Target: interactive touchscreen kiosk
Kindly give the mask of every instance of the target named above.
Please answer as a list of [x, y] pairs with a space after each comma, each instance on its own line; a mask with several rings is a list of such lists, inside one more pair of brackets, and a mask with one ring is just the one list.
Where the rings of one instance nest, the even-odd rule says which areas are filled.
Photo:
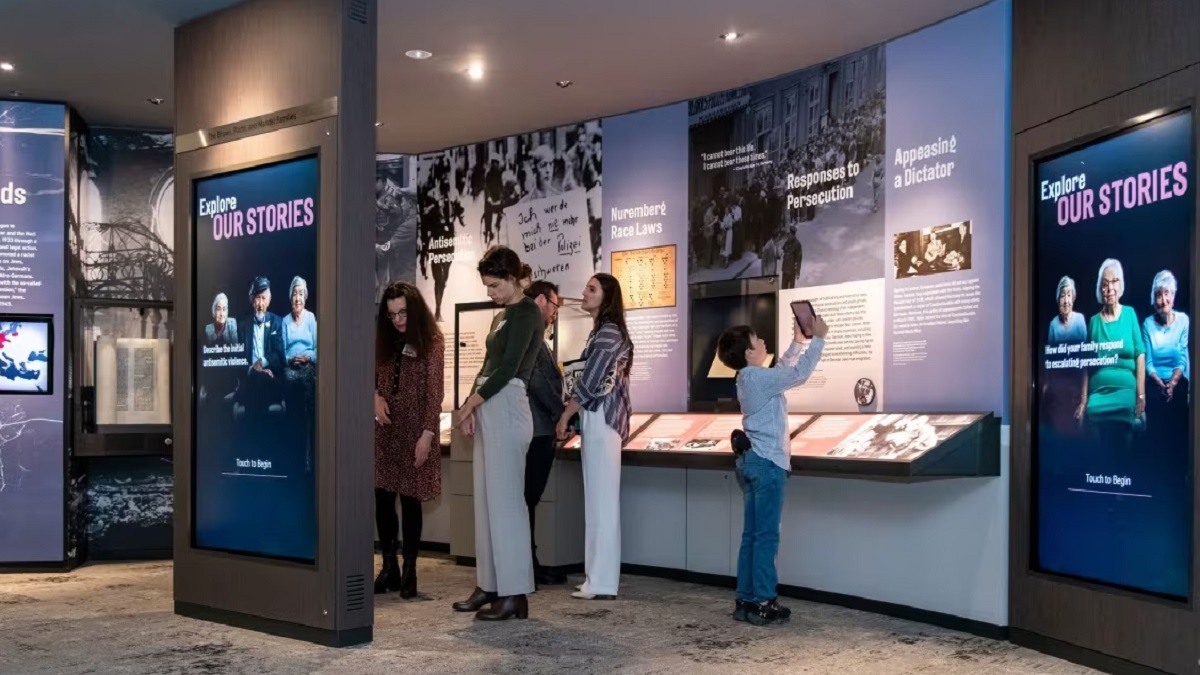
[[317, 273], [317, 228], [320, 166], [318, 156], [306, 155], [194, 180], [194, 224], [193, 373], [196, 394], [193, 398], [193, 526], [194, 547], [312, 563], [317, 547], [315, 455], [319, 363], [317, 297], [323, 291]]
[[1035, 566], [1040, 570], [1179, 599], [1189, 596], [1192, 566], [1193, 465], [1191, 431], [1196, 393], [1190, 390], [1192, 351], [1190, 317], [1195, 316], [1193, 271], [1195, 197], [1193, 113], [1185, 109], [1034, 164], [1033, 219], [1033, 323], [1034, 426], [1033, 443]]

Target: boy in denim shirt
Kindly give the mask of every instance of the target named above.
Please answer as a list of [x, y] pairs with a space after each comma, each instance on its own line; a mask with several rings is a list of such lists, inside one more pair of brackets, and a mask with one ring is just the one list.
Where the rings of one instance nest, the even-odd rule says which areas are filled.
[[812, 341], [806, 339], [796, 323], [793, 342], [772, 369], [763, 367], [768, 355], [764, 341], [748, 326], [737, 326], [726, 331], [718, 340], [718, 356], [725, 365], [737, 372], [737, 393], [743, 416], [743, 427], [752, 447], [736, 458], [737, 475], [744, 494], [744, 526], [738, 561], [737, 597], [734, 618], [760, 626], [789, 618], [790, 610], [778, 604], [776, 592], [777, 580], [776, 559], [786, 478], [790, 472], [790, 459], [785, 392], [804, 383], [814, 371], [823, 349], [829, 328], [819, 316], [814, 321]]

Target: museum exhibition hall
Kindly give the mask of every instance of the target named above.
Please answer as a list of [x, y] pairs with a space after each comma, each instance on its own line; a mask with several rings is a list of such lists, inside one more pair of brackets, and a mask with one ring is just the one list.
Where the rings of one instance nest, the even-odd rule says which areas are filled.
[[387, 0], [19, 0], [0, 4], [0, 648], [0, 674], [704, 673], [1189, 674], [1200, 672], [1200, 518], [1190, 374], [1192, 298], [1200, 298], [1195, 162], [1200, 91], [1200, 4], [1190, 0], [899, 0], [551, 3], [466, 1], [434, 8]]

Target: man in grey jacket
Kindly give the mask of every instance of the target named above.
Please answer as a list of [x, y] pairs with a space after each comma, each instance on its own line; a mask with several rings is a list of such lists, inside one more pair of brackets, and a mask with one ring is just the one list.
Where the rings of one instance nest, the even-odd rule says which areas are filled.
[[[529, 513], [535, 580], [538, 585], [557, 585], [565, 583], [565, 577], [541, 566], [536, 554], [535, 527], [536, 508], [546, 487], [553, 464], [555, 451], [555, 426], [564, 409], [562, 375], [548, 346], [544, 340], [536, 359], [528, 389], [529, 401], [534, 424], [534, 434], [527, 453], [525, 480], [525, 498]], [[539, 306], [546, 328], [554, 324], [559, 304], [558, 286], [548, 281], [540, 280], [532, 283], [525, 292]]]

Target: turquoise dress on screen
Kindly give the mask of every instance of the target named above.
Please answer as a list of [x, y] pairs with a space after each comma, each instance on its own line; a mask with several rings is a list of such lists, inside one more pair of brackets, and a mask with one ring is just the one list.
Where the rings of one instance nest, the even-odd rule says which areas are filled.
[[1136, 372], [1137, 368], [1137, 357], [1145, 354], [1146, 350], [1139, 324], [1134, 310], [1127, 306], [1121, 306], [1119, 315], [1113, 321], [1105, 321], [1099, 313], [1090, 318], [1089, 333], [1091, 341], [1097, 343], [1118, 343], [1120, 347], [1112, 347], [1098, 350], [1094, 357], [1103, 359], [1115, 356], [1118, 360], [1114, 365], [1102, 366], [1092, 370], [1088, 384], [1087, 418], [1091, 422], [1120, 422], [1133, 425], [1137, 394]]

